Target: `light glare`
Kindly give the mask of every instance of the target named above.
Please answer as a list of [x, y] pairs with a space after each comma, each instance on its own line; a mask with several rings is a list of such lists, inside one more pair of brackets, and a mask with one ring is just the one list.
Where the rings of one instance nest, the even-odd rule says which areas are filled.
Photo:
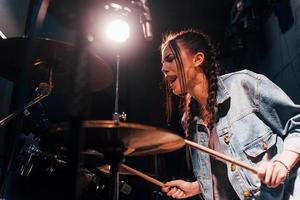
[[106, 30], [106, 35], [112, 40], [120, 43], [125, 41], [129, 38], [130, 30], [128, 23], [123, 20], [119, 19], [116, 19], [109, 23]]
[[7, 38], [1, 30], [0, 32], [0, 37], [3, 39], [7, 39]]

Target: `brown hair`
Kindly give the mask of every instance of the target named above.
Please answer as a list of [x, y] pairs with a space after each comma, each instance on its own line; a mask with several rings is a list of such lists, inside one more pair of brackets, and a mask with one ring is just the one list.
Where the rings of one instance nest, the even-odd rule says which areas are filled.
[[[181, 87], [185, 87], [185, 80], [181, 81], [185, 78], [180, 77], [183, 70], [183, 65], [181, 60], [180, 51], [175, 49], [179, 47], [173, 42], [179, 42], [185, 46], [192, 53], [201, 52], [205, 54], [205, 58], [203, 64], [203, 70], [206, 77], [208, 81], [208, 96], [207, 103], [206, 107], [201, 109], [205, 109], [209, 112], [209, 116], [202, 116], [200, 112], [201, 118], [208, 117], [208, 127], [211, 131], [213, 129], [215, 121], [215, 109], [217, 102], [218, 79], [219, 73], [219, 64], [216, 58], [216, 51], [209, 38], [207, 35], [199, 31], [192, 29], [182, 31], [175, 33], [169, 33], [164, 36], [163, 41], [161, 45], [161, 51], [167, 46], [174, 43], [170, 47], [174, 54], [177, 66], [179, 74], [179, 79]], [[183, 119], [183, 126], [186, 136], [188, 136], [188, 132], [189, 126], [192, 120], [195, 116], [199, 115], [199, 110], [202, 106], [197, 103], [195, 99], [190, 96], [189, 94], [185, 94], [185, 98], [182, 98], [180, 103], [179, 108], [185, 115]], [[173, 98], [174, 96], [169, 88], [166, 83], [166, 107], [167, 121], [169, 122], [171, 118], [173, 109]]]

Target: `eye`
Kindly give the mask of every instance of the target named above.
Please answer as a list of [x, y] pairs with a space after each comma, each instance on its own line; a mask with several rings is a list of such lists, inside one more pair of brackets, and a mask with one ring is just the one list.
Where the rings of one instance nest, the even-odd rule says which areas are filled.
[[166, 56], [164, 61], [169, 63], [173, 61], [175, 58], [175, 56], [171, 54], [167, 56]]

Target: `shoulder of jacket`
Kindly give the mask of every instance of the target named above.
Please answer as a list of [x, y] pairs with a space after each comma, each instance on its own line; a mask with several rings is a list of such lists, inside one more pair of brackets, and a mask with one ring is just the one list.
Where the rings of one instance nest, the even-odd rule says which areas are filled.
[[250, 80], [253, 79], [260, 80], [265, 77], [264, 75], [256, 73], [252, 71], [246, 69], [244, 70], [238, 71], [226, 74], [220, 76], [221, 80], [226, 81], [224, 80], [231, 79], [235, 79], [235, 78], [239, 79], [241, 78]]

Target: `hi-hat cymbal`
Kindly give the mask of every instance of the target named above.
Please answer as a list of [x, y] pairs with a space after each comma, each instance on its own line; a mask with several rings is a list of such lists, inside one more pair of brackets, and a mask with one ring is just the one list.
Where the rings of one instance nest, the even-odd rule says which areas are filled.
[[[24, 63], [26, 56], [30, 55], [33, 59], [32, 63], [29, 67], [29, 74], [30, 86], [37, 87], [40, 82], [47, 82], [49, 74], [49, 69], [53, 68], [53, 81], [54, 89], [62, 91], [68, 91], [70, 88], [71, 69], [77, 64], [75, 61], [75, 52], [76, 48], [72, 45], [63, 42], [50, 39], [20, 37], [15, 38], [1, 39], [0, 42], [0, 76], [12, 81], [17, 81], [20, 70]], [[91, 92], [100, 90], [110, 85], [113, 79], [112, 71], [108, 65], [104, 63], [104, 61], [95, 55], [89, 52], [87, 56], [86, 65], [89, 75], [90, 88]], [[32, 52], [28, 52], [28, 47], [31, 47]]]
[[[98, 170], [105, 174], [110, 174], [111, 168], [111, 166], [107, 164], [103, 165], [99, 167], [97, 167]], [[130, 175], [128, 176], [136, 175], [132, 173], [124, 168], [120, 166], [118, 169], [118, 173], [121, 175]], [[149, 173], [145, 173], [146, 175], [154, 177], [152, 176], [156, 176], [154, 175]]]
[[[85, 149], [93, 149], [102, 153], [113, 153], [117, 152], [125, 155], [132, 156], [148, 155], [160, 153], [170, 152], [179, 149], [185, 145], [183, 138], [168, 131], [158, 128], [151, 126], [144, 125], [135, 123], [128, 123], [122, 122], [116, 123], [111, 120], [90, 120], [86, 121], [83, 121], [83, 126], [85, 130], [85, 136], [86, 140]], [[68, 128], [67, 124], [61, 124], [56, 130], [56, 134], [65, 135], [60, 132], [65, 132]], [[55, 134], [55, 130], [53, 133]]]
[[[96, 168], [103, 173], [108, 174], [110, 174], [111, 166], [106, 164], [107, 165], [103, 165], [99, 167]], [[119, 167], [118, 172], [120, 175], [135, 175], [133, 174], [121, 167]]]

